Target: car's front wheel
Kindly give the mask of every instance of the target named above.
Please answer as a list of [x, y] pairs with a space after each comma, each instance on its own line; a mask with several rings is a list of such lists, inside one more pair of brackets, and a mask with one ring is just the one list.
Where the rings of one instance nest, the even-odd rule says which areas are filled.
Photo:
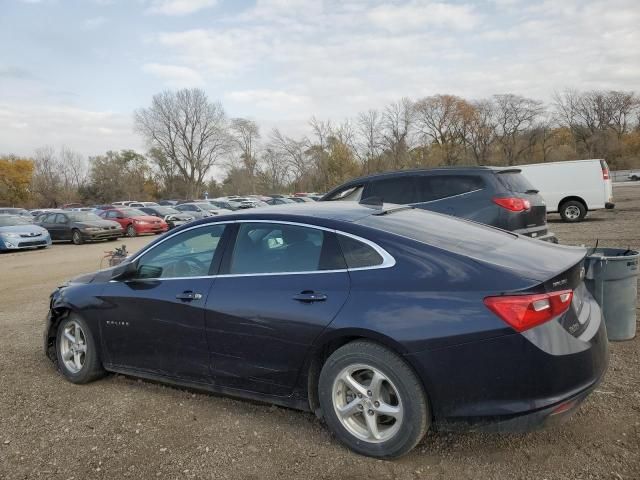
[[357, 453], [378, 458], [395, 458], [406, 454], [422, 439], [430, 424], [428, 401], [420, 381], [416, 375], [401, 357], [383, 346], [367, 341], [356, 341], [347, 344], [335, 351], [325, 362], [320, 375], [318, 393], [324, 419], [330, 429], [339, 440]]
[[129, 237], [134, 237], [138, 234], [137, 233], [133, 224], [129, 224], [126, 229], [126, 235]]
[[56, 343], [56, 350], [59, 370], [69, 381], [79, 384], [87, 383], [105, 374], [101, 363], [93, 334], [85, 321], [79, 316], [72, 314], [60, 321], [57, 332]]

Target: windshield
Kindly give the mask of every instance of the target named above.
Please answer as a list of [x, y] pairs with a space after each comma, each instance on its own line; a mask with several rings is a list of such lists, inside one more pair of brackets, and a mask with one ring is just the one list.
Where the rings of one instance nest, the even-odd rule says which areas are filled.
[[180, 212], [177, 210], [173, 208], [169, 207], [165, 207], [159, 206], [160, 207], [155, 207], [153, 208], [158, 214], [163, 215], [179, 214]]
[[72, 221], [80, 222], [102, 220], [99, 216], [91, 212], [74, 212], [66, 214]]
[[194, 204], [203, 209], [211, 211], [212, 210], [218, 210], [218, 207], [209, 203], [200, 202]]
[[9, 226], [31, 224], [29, 220], [16, 215], [12, 215], [10, 216], [0, 216], [0, 227]]
[[143, 216], [148, 215], [140, 210], [132, 208], [123, 208], [119, 210], [126, 216], [128, 217]]

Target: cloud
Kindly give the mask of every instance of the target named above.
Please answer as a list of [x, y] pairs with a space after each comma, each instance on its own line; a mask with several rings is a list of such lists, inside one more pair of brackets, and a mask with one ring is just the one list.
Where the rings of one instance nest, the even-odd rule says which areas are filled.
[[239, 103], [250, 104], [261, 109], [271, 110], [284, 109], [307, 109], [310, 105], [310, 98], [303, 95], [298, 95], [278, 90], [260, 89], [253, 90], [233, 91], [227, 94], [225, 98]]
[[154, 75], [162, 79], [166, 85], [177, 88], [194, 87], [202, 86], [205, 83], [203, 77], [195, 70], [191, 68], [182, 66], [153, 63], [150, 63], [143, 65], [142, 70], [147, 73]]
[[470, 30], [477, 26], [480, 20], [480, 16], [476, 14], [472, 6], [461, 4], [453, 4], [415, 0], [403, 5], [381, 5], [369, 11], [368, 17], [375, 26], [392, 31], [401, 31], [411, 29], [422, 29], [430, 27], [446, 28], [456, 30]]
[[187, 15], [203, 9], [212, 7], [217, 4], [217, 0], [151, 0], [147, 12], [152, 14], [156, 14], [172, 16], [176, 16]]
[[21, 80], [30, 79], [35, 79], [34, 75], [28, 70], [20, 67], [10, 66], [0, 66], [0, 80], [4, 78], [7, 79], [17, 79]]
[[116, 150], [129, 148], [140, 149], [144, 147], [142, 140], [133, 133], [132, 120], [131, 115], [105, 111], [96, 111], [60, 105], [44, 104], [33, 105], [0, 104], [0, 144], [4, 153], [15, 153], [21, 155], [32, 155], [36, 149], [45, 145], [65, 145], [85, 155], [93, 155], [102, 154], [108, 150]]
[[98, 17], [86, 18], [82, 23], [82, 30], [93, 30], [97, 29], [106, 23], [109, 20], [103, 16], [96, 16]]

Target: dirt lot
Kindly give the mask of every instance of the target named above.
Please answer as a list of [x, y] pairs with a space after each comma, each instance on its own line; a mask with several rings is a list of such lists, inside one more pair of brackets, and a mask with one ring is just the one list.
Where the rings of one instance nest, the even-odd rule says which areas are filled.
[[[100, 254], [114, 243], [77, 246], [57, 245], [43, 251], [0, 254], [0, 478], [219, 478], [275, 479], [280, 478], [386, 478], [509, 479], [513, 478], [558, 479], [640, 479], [640, 340], [611, 344], [611, 363], [606, 379], [569, 422], [554, 428], [524, 435], [452, 434], [430, 433], [411, 454], [395, 462], [378, 461], [354, 455], [336, 442], [312, 414], [171, 388], [122, 376], [111, 376], [87, 386], [76, 386], [64, 380], [42, 354], [41, 333], [49, 292], [69, 277], [98, 268]], [[616, 210], [595, 212], [580, 225], [567, 225], [552, 217], [550, 226], [565, 244], [592, 244], [599, 238], [601, 246], [640, 247], [640, 187], [615, 187]], [[132, 251], [151, 240], [147, 237], [124, 241]]]

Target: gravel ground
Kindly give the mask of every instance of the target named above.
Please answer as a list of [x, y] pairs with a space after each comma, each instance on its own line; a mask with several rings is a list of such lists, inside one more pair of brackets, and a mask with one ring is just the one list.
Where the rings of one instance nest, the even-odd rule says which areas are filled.
[[[567, 423], [529, 434], [449, 434], [429, 433], [414, 451], [398, 461], [388, 462], [361, 457], [340, 446], [312, 414], [167, 387], [115, 374], [83, 387], [65, 381], [41, 352], [41, 333], [49, 292], [71, 276], [97, 269], [102, 252], [115, 244], [56, 245], [48, 250], [0, 254], [0, 478], [82, 479], [87, 478], [244, 478], [267, 479], [291, 478], [392, 479], [442, 478], [453, 479], [640, 479], [640, 339], [611, 344], [611, 363], [605, 380]], [[598, 238], [601, 246], [640, 247], [640, 188], [634, 186], [615, 187], [616, 210], [593, 212], [583, 224], [568, 225], [551, 215], [550, 226], [564, 244], [594, 244]], [[149, 241], [150, 237], [123, 240], [132, 252]]]

